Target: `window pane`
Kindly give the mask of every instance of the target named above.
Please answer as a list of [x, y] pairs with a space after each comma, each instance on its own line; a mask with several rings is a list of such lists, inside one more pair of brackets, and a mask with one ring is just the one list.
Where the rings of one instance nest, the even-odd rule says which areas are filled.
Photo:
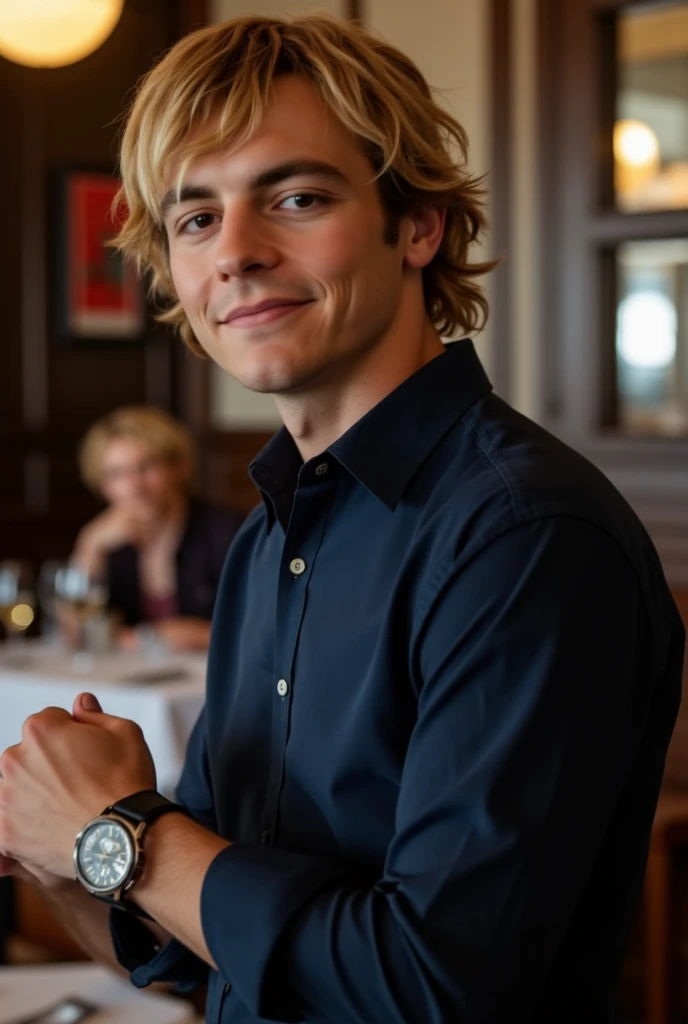
[[688, 207], [688, 2], [645, 5], [624, 10], [619, 16], [617, 36], [619, 77], [614, 138], [616, 202], [619, 208], [628, 211]]
[[686, 339], [688, 323], [688, 239], [626, 243], [617, 249], [617, 276], [618, 302], [616, 324], [617, 405], [619, 426], [630, 432], [674, 435], [688, 433], [688, 345]]

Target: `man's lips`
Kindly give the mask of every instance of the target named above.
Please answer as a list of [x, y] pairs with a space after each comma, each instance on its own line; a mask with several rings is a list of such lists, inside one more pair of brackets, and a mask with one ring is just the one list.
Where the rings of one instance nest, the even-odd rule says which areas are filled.
[[240, 327], [257, 326], [271, 322], [309, 303], [314, 300], [295, 300], [283, 298], [266, 300], [253, 306], [241, 306], [231, 311], [221, 323], [230, 324], [234, 327]]

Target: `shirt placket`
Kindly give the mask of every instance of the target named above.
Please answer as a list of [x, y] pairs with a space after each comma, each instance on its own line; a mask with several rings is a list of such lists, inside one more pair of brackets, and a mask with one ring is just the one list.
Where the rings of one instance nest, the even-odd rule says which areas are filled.
[[316, 566], [317, 556], [323, 539], [336, 485], [331, 456], [304, 465], [301, 470], [280, 561], [276, 615], [274, 673], [273, 685], [271, 758], [266, 799], [261, 822], [261, 845], [274, 844], [294, 688], [298, 682], [293, 676], [299, 637], [305, 613], [309, 583]]

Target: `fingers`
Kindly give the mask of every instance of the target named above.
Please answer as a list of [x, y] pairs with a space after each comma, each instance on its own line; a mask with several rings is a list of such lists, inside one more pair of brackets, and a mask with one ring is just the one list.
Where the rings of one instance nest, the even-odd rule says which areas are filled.
[[[126, 736], [132, 742], [138, 742], [143, 741], [143, 733], [139, 726], [129, 719], [107, 714], [103, 711], [97, 699], [92, 693], [79, 694], [75, 700], [73, 710], [73, 720], [79, 723], [106, 729], [114, 734]], [[97, 706], [97, 710], [88, 710], [88, 704], [92, 701]]]
[[102, 708], [96, 696], [89, 692], [85, 692], [79, 694], [76, 698], [73, 705], [73, 716], [77, 717], [84, 713], [102, 713]]
[[31, 715], [24, 721], [22, 728], [22, 739], [40, 739], [57, 727], [63, 727], [73, 720], [67, 711], [62, 708], [49, 706], [40, 711]]

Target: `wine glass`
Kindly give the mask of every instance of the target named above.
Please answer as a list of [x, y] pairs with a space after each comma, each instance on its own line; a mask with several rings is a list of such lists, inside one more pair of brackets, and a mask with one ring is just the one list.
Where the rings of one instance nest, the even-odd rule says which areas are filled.
[[29, 563], [18, 560], [5, 560], [0, 563], [0, 620], [4, 626], [7, 645], [13, 647], [21, 643], [24, 634], [35, 618], [35, 597], [33, 585], [33, 573]]
[[43, 563], [39, 572], [37, 584], [37, 599], [43, 613], [41, 625], [41, 632], [44, 638], [51, 642], [58, 642], [61, 636], [59, 622], [59, 604], [56, 589], [56, 581], [57, 573], [66, 566], [64, 562], [51, 559]]
[[67, 564], [56, 567], [53, 585], [57, 617], [65, 632], [73, 641], [76, 649], [73, 660], [74, 667], [79, 670], [91, 669], [93, 660], [86, 650], [86, 629], [88, 621], [104, 613], [108, 599], [108, 588], [104, 577], [98, 573], [91, 572], [84, 567], [73, 564]]

